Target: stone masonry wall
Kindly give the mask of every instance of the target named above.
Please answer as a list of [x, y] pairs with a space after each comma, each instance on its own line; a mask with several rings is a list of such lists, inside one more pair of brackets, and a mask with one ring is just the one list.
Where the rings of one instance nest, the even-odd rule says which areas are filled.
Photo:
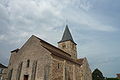
[[76, 59], [77, 57], [77, 50], [76, 46], [73, 42], [69, 41], [64, 41], [66, 42], [62, 42], [58, 44], [58, 47], [64, 51], [71, 55], [72, 58]]
[[[34, 36], [33, 35], [17, 53], [15, 52], [11, 53], [11, 56], [8, 68], [8, 74], [10, 70], [13, 70], [11, 80], [24, 80], [24, 75], [29, 75], [29, 76], [28, 80], [92, 80], [91, 75], [91, 71], [88, 64], [87, 59], [84, 59], [83, 65], [81, 66], [79, 65], [62, 58], [62, 57], [55, 56], [55, 55], [51, 53], [46, 49], [42, 46], [42, 44], [39, 39], [38, 39]], [[36, 71], [35, 78], [31, 79], [31, 76], [33, 76], [34, 71]], [[27, 60], [30, 60], [29, 67], [27, 67]], [[35, 60], [36, 62], [36, 68], [35, 68], [34, 64]], [[19, 75], [20, 72], [20, 79], [18, 79]], [[45, 44], [43, 44], [46, 46], [51, 47]], [[22, 67], [20, 67], [20, 66], [22, 62]], [[17, 71], [21, 69], [21, 71]], [[36, 69], [37, 70], [33, 70], [35, 69]], [[63, 54], [62, 52], [61, 54]]]
[[[17, 75], [18, 73], [17, 74], [18, 66], [19, 66], [21, 62], [23, 62], [22, 67], [20, 78], [20, 80], [24, 80], [24, 75], [29, 75], [29, 76], [28, 80], [32, 80], [31, 79], [33, 64], [34, 61], [37, 61], [37, 66], [36, 71], [35, 80], [44, 80], [45, 76], [45, 71], [44, 67], [47, 65], [48, 66], [50, 65], [51, 59], [50, 52], [49, 52], [40, 45], [40, 41], [33, 36], [25, 43], [25, 45], [20, 49], [21, 50], [17, 52], [19, 53], [12, 53], [11, 56], [8, 69], [9, 72], [12, 68], [13, 69], [12, 76], [11, 80], [16, 80]], [[30, 65], [29, 67], [25, 67], [27, 66], [27, 60], [30, 60]]]
[[80, 66], [71, 62], [66, 60], [53, 55], [52, 62], [52, 76], [51, 80], [81, 80], [81, 77]]
[[85, 57], [82, 65], [80, 69], [81, 69], [81, 71], [82, 75], [81, 80], [92, 80], [92, 73], [89, 66], [88, 62], [86, 58]]

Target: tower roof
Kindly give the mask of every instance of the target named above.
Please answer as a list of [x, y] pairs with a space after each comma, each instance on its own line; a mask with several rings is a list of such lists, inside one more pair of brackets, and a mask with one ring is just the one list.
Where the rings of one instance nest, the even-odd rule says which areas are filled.
[[66, 41], [71, 41], [76, 44], [73, 39], [69, 29], [67, 24], [66, 27], [61, 41], [58, 42], [58, 43]]

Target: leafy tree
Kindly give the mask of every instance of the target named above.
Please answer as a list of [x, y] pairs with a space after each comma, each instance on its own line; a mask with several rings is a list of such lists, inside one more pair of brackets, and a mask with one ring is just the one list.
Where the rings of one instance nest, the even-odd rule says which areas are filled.
[[114, 78], [108, 78], [105, 80], [120, 80], [120, 79]]
[[92, 74], [92, 79], [95, 80], [105, 80], [103, 75], [101, 71], [99, 69], [95, 69]]

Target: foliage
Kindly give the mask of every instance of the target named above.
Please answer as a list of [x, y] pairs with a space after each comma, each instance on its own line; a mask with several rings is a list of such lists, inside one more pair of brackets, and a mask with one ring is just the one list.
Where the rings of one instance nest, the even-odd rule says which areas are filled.
[[108, 78], [105, 80], [120, 80], [120, 79], [114, 78]]
[[92, 79], [95, 80], [105, 80], [103, 75], [101, 71], [99, 69], [95, 69], [92, 74]]

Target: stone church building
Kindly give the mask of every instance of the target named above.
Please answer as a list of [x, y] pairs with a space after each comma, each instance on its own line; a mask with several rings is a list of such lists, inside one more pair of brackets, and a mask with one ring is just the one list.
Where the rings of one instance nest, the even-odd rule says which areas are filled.
[[49, 43], [33, 35], [29, 38], [27, 42], [19, 49], [18, 49], [11, 51], [11, 55], [8, 67], [8, 80], [92, 80], [91, 71], [88, 62], [86, 58], [82, 58], [78, 59], [77, 56], [77, 50], [76, 45], [77, 45], [74, 41], [70, 32], [68, 26], [66, 26], [62, 39], [58, 43], [58, 47], [56, 47]]

